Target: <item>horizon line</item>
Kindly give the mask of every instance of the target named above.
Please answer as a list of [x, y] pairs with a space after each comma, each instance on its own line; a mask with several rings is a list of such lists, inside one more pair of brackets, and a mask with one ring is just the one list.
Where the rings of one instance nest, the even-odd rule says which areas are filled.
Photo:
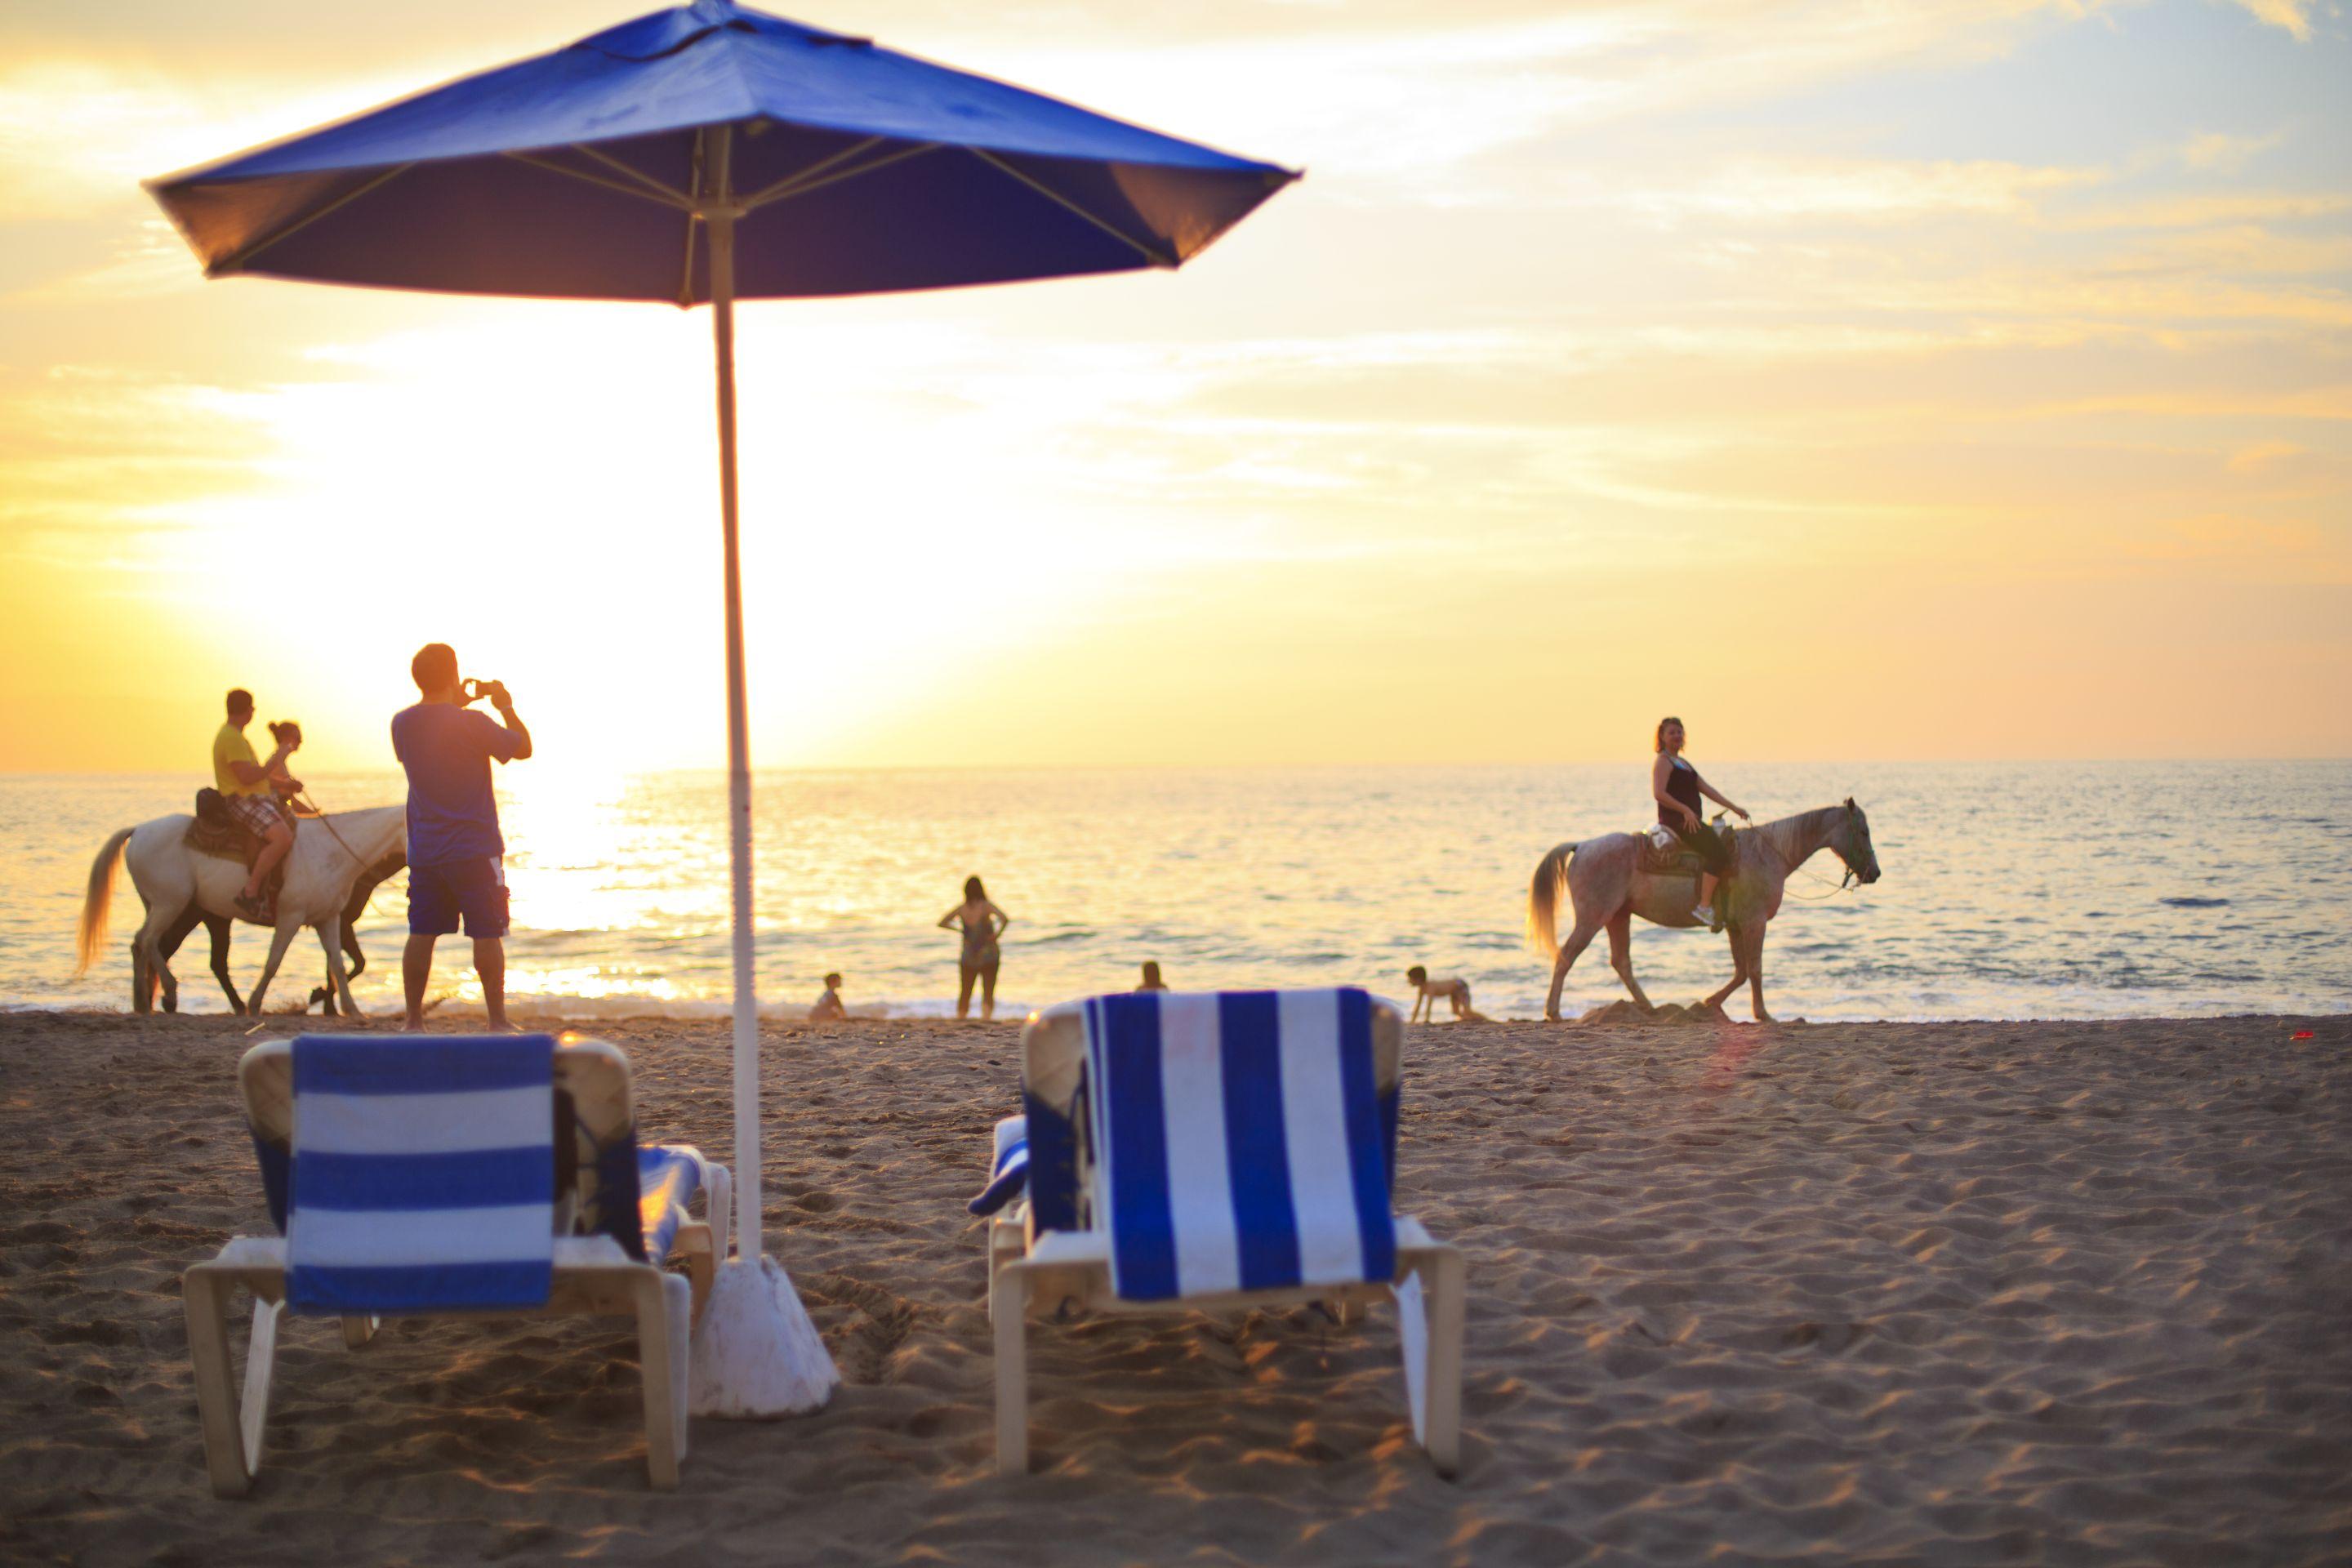
[[[1164, 773], [1591, 768], [1628, 765], [1613, 760], [1492, 760], [1472, 762], [1382, 761], [1187, 763], [776, 763], [753, 765], [752, 778], [779, 773]], [[1884, 764], [2004, 765], [2058, 763], [2093, 764], [2191, 764], [2352, 763], [2352, 751], [2344, 753], [2223, 755], [2122, 755], [2036, 754], [1990, 756], [1772, 757], [1712, 756], [1709, 762], [1727, 766], [1864, 766]], [[176, 778], [200, 772], [190, 768], [30, 770], [0, 767], [0, 780]], [[727, 765], [721, 763], [634, 768], [583, 769], [597, 776], [649, 777], [691, 773], [726, 774]], [[376, 766], [337, 766], [314, 770], [320, 777], [398, 773], [397, 761]]]

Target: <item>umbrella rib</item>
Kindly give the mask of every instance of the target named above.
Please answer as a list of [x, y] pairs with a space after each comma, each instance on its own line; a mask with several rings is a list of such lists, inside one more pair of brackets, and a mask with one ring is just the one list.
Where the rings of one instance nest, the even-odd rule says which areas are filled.
[[[940, 150], [941, 143], [927, 142], [909, 145], [866, 163], [814, 178], [814, 169], [771, 186], [740, 204], [747, 213], [755, 208], [795, 197], [839, 182], [873, 173], [899, 162]], [[837, 157], [827, 163], [839, 162]]]
[[373, 190], [414, 166], [413, 162], [394, 165], [331, 201], [216, 262], [206, 265], [206, 276], [218, 276], [239, 269], [263, 251]]
[[693, 281], [697, 236], [703, 221], [698, 215], [688, 214], [683, 249], [682, 273], [678, 299], [680, 308], [689, 308], [693, 302]]
[[600, 174], [589, 174], [583, 169], [571, 169], [532, 153], [501, 153], [501, 157], [551, 174], [562, 174], [565, 179], [574, 179], [584, 185], [599, 185], [606, 191], [617, 191], [623, 195], [632, 195], [641, 202], [657, 202], [665, 207], [682, 207], [682, 204], [645, 190], [641, 185], [625, 185], [615, 179], [606, 179]]
[[691, 199], [686, 194], [669, 186], [640, 170], [603, 152], [591, 143], [572, 143], [572, 149], [641, 184], [665, 200], [679, 205], [689, 205]]
[[697, 209], [688, 213], [684, 240], [681, 276], [677, 302], [681, 310], [690, 309], [693, 303], [693, 271], [698, 234], [704, 221], [700, 207], [704, 186], [709, 127], [696, 129], [690, 159], [691, 195]]
[[862, 153], [883, 142], [885, 137], [875, 135], [841, 151], [742, 198], [740, 204], [747, 211], [788, 194], [793, 187]]
[[1114, 237], [1125, 243], [1158, 267], [1172, 268], [1178, 265], [1177, 258], [1145, 244], [1071, 198], [1055, 190], [986, 150], [976, 147], [966, 147], [974, 157], [1044, 195]]
[[[656, 180], [640, 178], [640, 184], [625, 184], [581, 169], [573, 169], [536, 153], [499, 153], [499, 156], [551, 174], [562, 174], [565, 179], [574, 179], [584, 185], [601, 185], [606, 191], [614, 191], [647, 202], [661, 202], [664, 207], [674, 207], [679, 212], [695, 212], [693, 204]], [[589, 148], [574, 148], [575, 153], [585, 153]], [[629, 164], [617, 164], [626, 170]]]

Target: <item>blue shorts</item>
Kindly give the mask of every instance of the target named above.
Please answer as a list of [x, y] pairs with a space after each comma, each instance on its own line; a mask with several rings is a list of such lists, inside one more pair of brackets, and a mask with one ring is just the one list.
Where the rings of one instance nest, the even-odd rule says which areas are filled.
[[409, 931], [423, 936], [457, 933], [462, 915], [465, 934], [476, 940], [503, 938], [509, 928], [509, 898], [499, 857], [482, 857], [409, 868]]

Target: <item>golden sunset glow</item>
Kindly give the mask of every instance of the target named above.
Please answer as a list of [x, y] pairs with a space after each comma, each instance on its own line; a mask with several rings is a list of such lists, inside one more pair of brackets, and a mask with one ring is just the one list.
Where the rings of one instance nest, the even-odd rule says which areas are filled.
[[[1263, 4], [991, 11], [908, 0], [804, 16], [1308, 174], [1181, 273], [745, 309], [739, 321], [754, 758], [764, 764], [1550, 760], [1639, 754], [1658, 711], [1684, 711], [1715, 756], [2343, 755], [2352, 740], [2352, 24], [2341, 5], [2292, 0], [1917, 4]], [[136, 183], [591, 32], [630, 13], [624, 2], [302, 12], [254, 5], [16, 5], [0, 19], [0, 768], [189, 768], [234, 683], [307, 727], [302, 767], [383, 767], [414, 647], [436, 638], [513, 689], [542, 749], [611, 771], [717, 763], [722, 748], [709, 316], [677, 310], [410, 296], [246, 279], [210, 284]]]

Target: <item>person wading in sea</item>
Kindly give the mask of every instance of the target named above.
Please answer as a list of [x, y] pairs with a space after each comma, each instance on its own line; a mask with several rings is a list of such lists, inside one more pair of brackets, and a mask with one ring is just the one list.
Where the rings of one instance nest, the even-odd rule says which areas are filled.
[[1718, 931], [1721, 925], [1713, 907], [1718, 879], [1731, 869], [1732, 847], [1726, 836], [1704, 823], [1702, 797], [1713, 800], [1746, 821], [1749, 813], [1711, 786], [1681, 754], [1685, 740], [1685, 724], [1676, 717], [1668, 717], [1659, 721], [1654, 741], [1653, 794], [1658, 806], [1658, 822], [1675, 833], [1685, 846], [1700, 856], [1706, 868], [1694, 917]]
[[967, 1019], [975, 979], [982, 984], [982, 1020], [992, 1019], [994, 994], [1000, 962], [999, 936], [1011, 921], [1009, 916], [987, 898], [982, 879], [975, 874], [965, 880], [963, 902], [936, 922], [940, 930], [955, 930], [961, 925], [960, 992], [957, 1008], [958, 1019]]

